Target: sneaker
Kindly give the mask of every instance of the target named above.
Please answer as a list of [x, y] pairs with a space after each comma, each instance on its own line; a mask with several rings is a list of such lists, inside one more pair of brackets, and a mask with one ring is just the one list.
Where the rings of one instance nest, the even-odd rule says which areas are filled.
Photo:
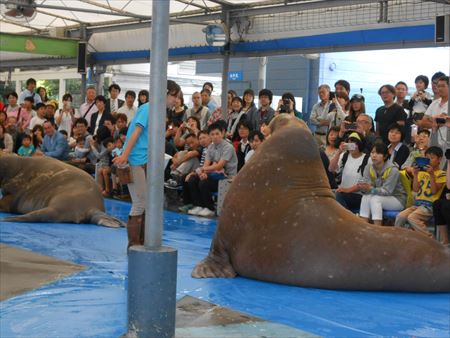
[[193, 204], [186, 204], [188, 205], [184, 205], [178, 208], [179, 211], [183, 213], [187, 213], [188, 211], [194, 207]]
[[211, 217], [215, 216], [215, 212], [207, 208], [202, 208], [202, 210], [197, 213], [198, 216], [207, 217]]
[[192, 209], [188, 210], [188, 214], [193, 215], [198, 215], [199, 212], [203, 210], [203, 208], [199, 206], [195, 206], [197, 207], [193, 207]]
[[181, 186], [178, 182], [179, 181], [177, 181], [173, 179], [170, 179], [168, 180], [164, 183], [165, 187], [169, 188], [170, 189], [176, 189]]

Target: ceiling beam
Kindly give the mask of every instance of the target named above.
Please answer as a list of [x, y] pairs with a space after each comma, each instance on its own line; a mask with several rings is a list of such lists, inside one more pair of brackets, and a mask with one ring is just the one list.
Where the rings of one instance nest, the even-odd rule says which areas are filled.
[[116, 13], [124, 14], [122, 15], [124, 16], [132, 16], [137, 14], [130, 12], [117, 8], [100, 3], [97, 2], [92, 0], [78, 0], [78, 1], [92, 5], [98, 7], [112, 11]]
[[175, 0], [178, 2], [191, 6], [199, 8], [205, 11], [208, 11], [209, 9], [208, 7], [200, 5], [195, 3], [191, 0], [190, 1], [188, 0]]
[[0, 17], [0, 22], [3, 22], [20, 27], [29, 29], [34, 31], [38, 33], [40, 33], [42, 30], [26, 25], [22, 24], [12, 21], [1, 18]]
[[208, 1], [218, 4], [218, 5], [232, 7], [236, 5], [232, 3], [224, 0], [208, 0]]
[[46, 15], [58, 18], [69, 21], [76, 22], [80, 24], [85, 24], [85, 22], [79, 20], [74, 18], [70, 18], [65, 16], [60, 15], [38, 9], [36, 9], [36, 12]]

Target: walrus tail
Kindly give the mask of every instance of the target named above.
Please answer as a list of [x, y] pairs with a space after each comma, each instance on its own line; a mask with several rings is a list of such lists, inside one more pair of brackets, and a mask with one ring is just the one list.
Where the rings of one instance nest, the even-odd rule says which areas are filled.
[[208, 256], [195, 266], [191, 274], [192, 278], [234, 278], [237, 274], [233, 268], [231, 264], [229, 256], [220, 240], [217, 240], [218, 236], [216, 234], [214, 239]]
[[105, 213], [99, 210], [94, 210], [90, 218], [90, 222], [94, 224], [101, 225], [107, 227], [111, 227], [116, 228], [121, 227], [125, 227], [126, 225], [125, 223], [118, 219], [108, 215]]

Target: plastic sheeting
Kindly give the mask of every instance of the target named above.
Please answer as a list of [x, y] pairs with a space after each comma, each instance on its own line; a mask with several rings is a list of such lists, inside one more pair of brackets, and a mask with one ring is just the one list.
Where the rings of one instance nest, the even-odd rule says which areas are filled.
[[[191, 279], [190, 274], [193, 266], [207, 254], [215, 228], [215, 221], [169, 212], [165, 212], [164, 244], [179, 249], [177, 298], [188, 295], [274, 322], [285, 324], [305, 331], [324, 336], [344, 336], [348, 337], [381, 336], [450, 337], [450, 294], [426, 294], [371, 292], [346, 292], [304, 288], [280, 285], [241, 278], [229, 279]], [[4, 223], [0, 224], [0, 242], [63, 259], [87, 266], [87, 270], [41, 288], [0, 303], [0, 337], [22, 336], [27, 337], [85, 337], [89, 336], [106, 337], [118, 336], [126, 332], [126, 300], [127, 278], [126, 229], [112, 229], [92, 225]], [[125, 220], [130, 204], [114, 201], [107, 201], [107, 211]]]

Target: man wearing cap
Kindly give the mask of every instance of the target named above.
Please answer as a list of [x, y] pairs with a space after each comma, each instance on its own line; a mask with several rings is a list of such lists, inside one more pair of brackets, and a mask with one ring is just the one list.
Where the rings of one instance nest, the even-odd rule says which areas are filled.
[[260, 130], [261, 126], [264, 124], [268, 125], [273, 118], [275, 114], [274, 109], [270, 106], [272, 102], [273, 97], [273, 93], [268, 89], [262, 89], [259, 93], [259, 98], [260, 108], [256, 111], [255, 111], [249, 116], [249, 120], [253, 130]]
[[57, 104], [54, 100], [50, 100], [47, 104], [46, 107], [46, 111], [45, 118], [53, 124], [55, 124], [55, 120], [54, 116], [57, 108]]

